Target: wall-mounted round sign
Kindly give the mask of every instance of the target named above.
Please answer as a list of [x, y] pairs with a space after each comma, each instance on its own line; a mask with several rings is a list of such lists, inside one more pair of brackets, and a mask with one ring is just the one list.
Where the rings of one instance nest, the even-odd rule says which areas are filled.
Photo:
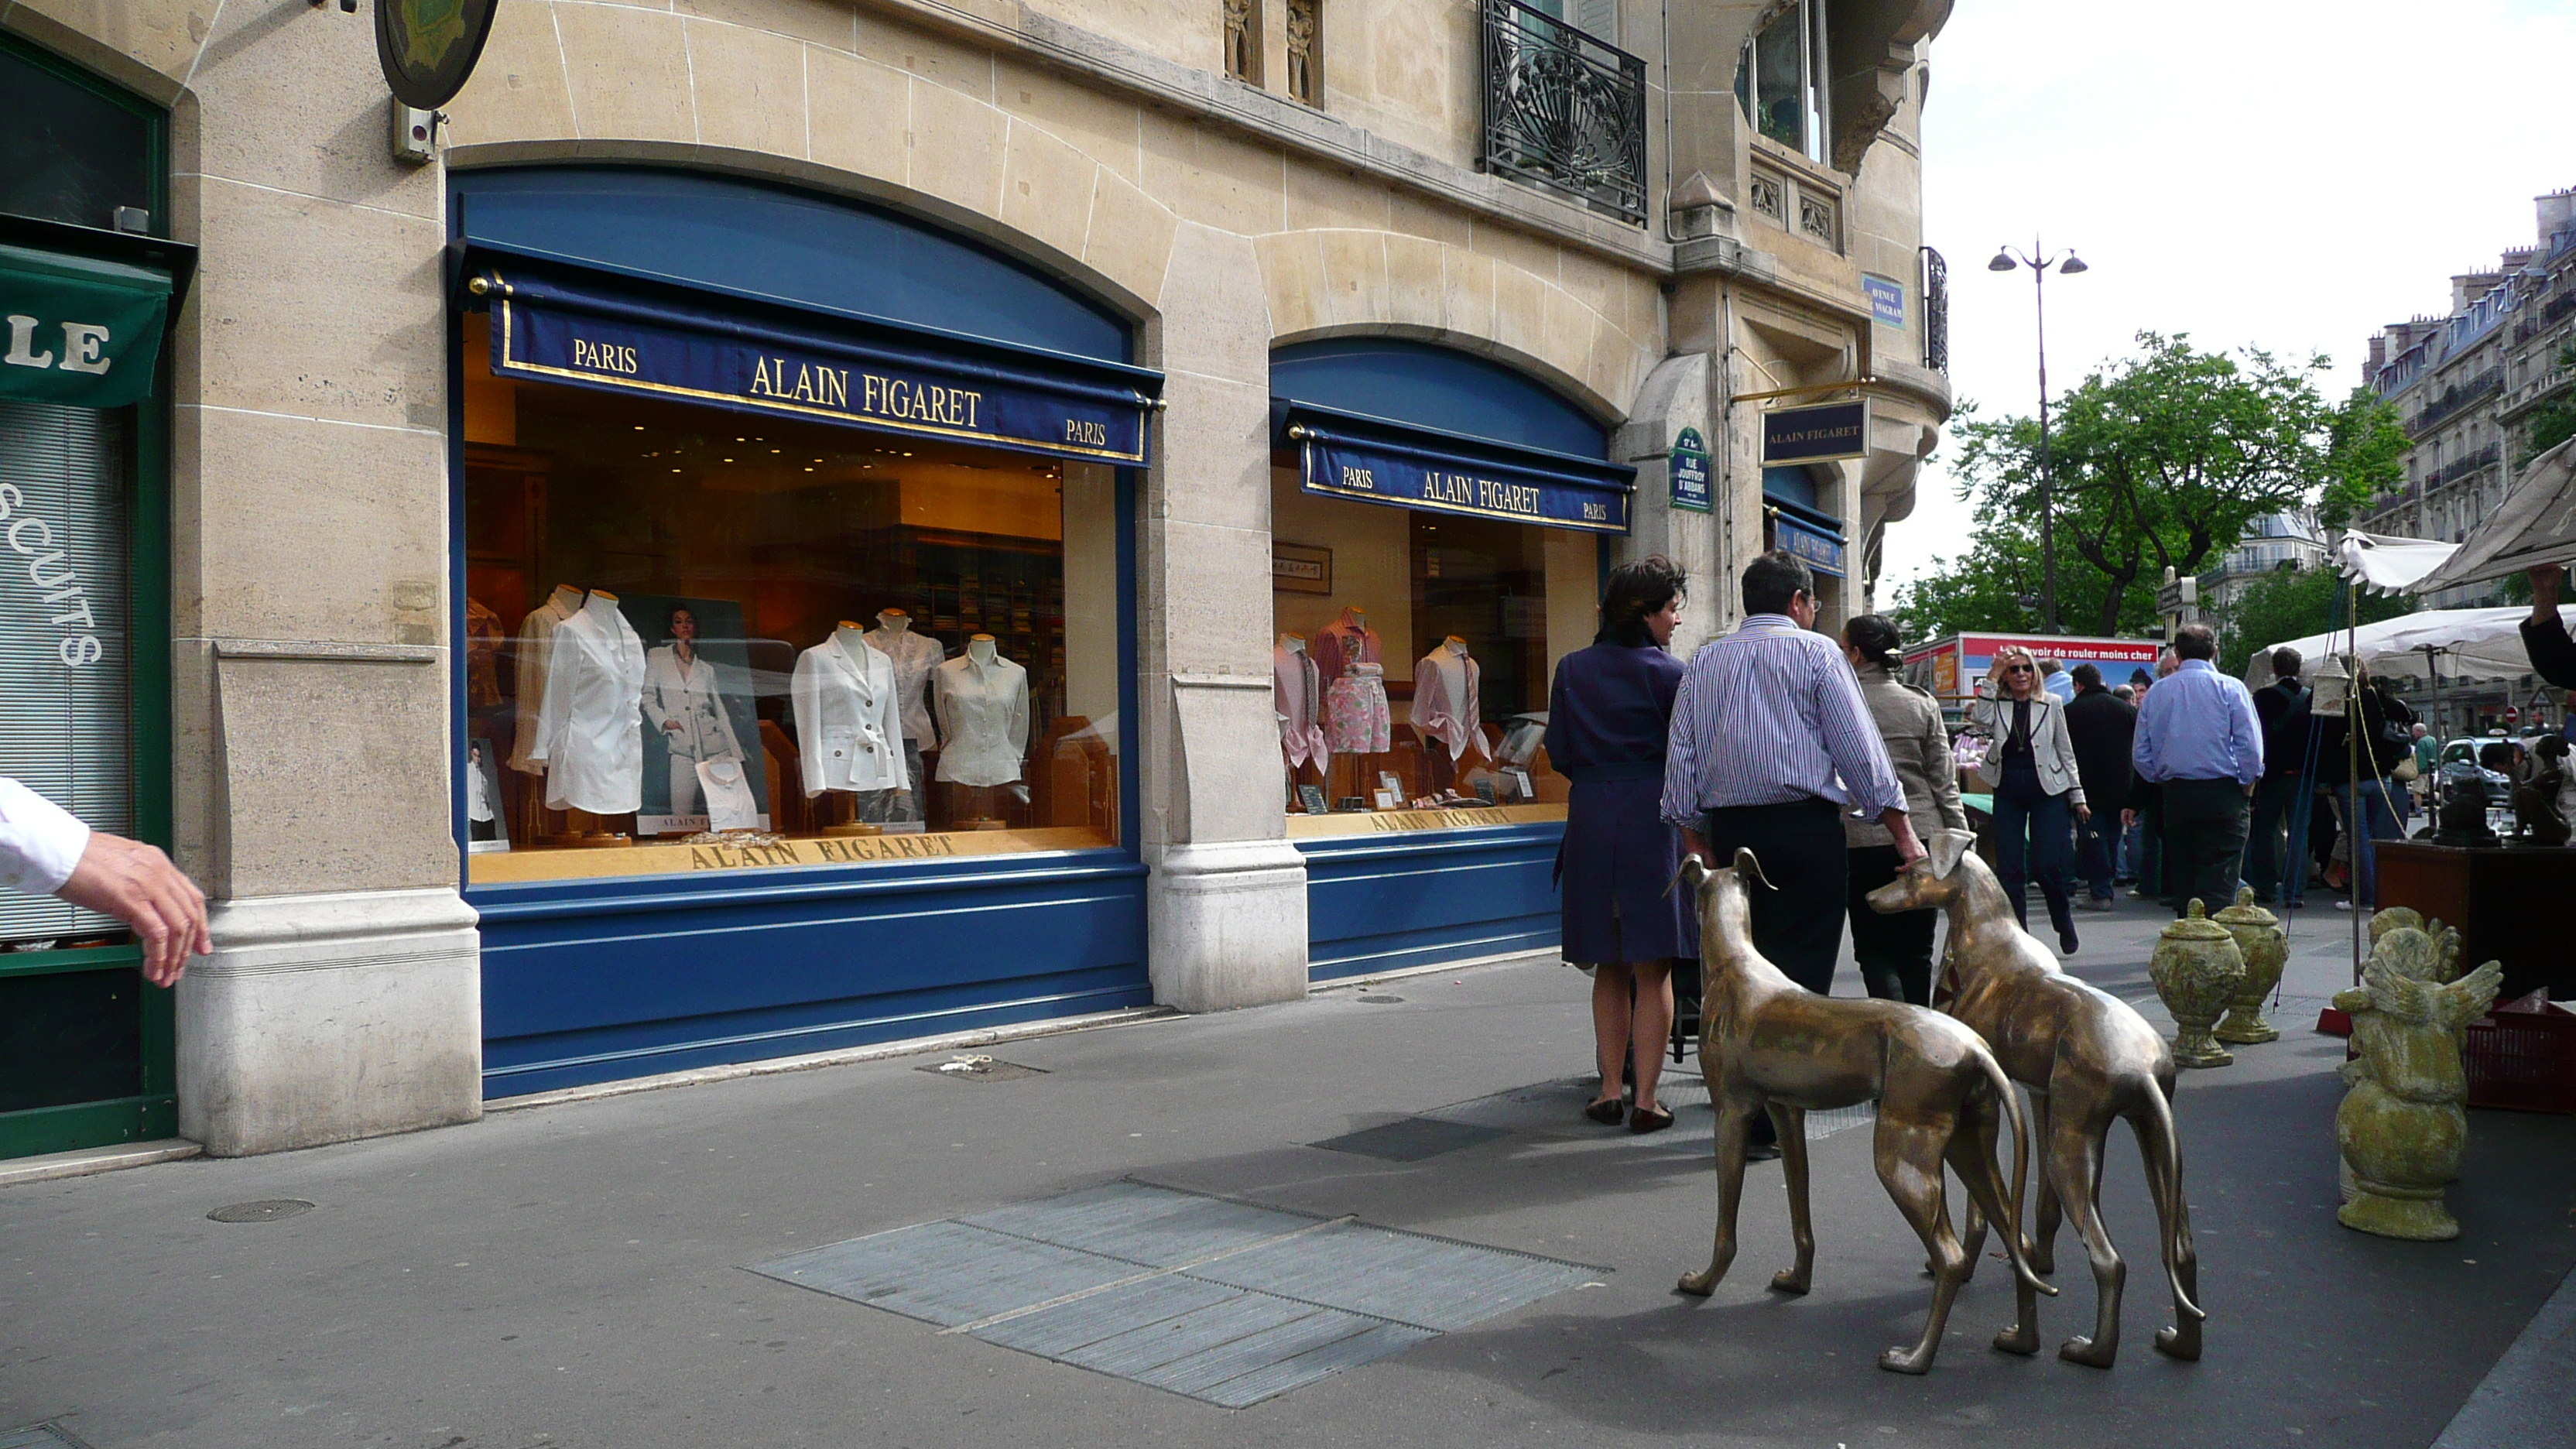
[[375, 0], [376, 31], [382, 72], [392, 93], [404, 105], [431, 111], [445, 104], [461, 90], [479, 58], [493, 22], [497, 0]]

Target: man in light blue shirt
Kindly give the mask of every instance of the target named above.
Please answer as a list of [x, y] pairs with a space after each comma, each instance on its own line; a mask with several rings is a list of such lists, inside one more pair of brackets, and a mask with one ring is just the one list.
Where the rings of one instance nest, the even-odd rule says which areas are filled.
[[2175, 673], [2157, 683], [2140, 706], [2133, 743], [2133, 763], [2141, 776], [2160, 785], [2164, 863], [2179, 916], [2196, 897], [2210, 914], [2232, 902], [2248, 833], [2247, 800], [2263, 769], [2263, 737], [2253, 701], [2244, 684], [2214, 669], [2215, 637], [2208, 625], [2190, 624], [2178, 631], [2173, 647], [2180, 663]]
[[2062, 703], [2071, 703], [2076, 696], [2077, 690], [2073, 679], [2060, 660], [2053, 658], [2039, 660], [2042, 688]]

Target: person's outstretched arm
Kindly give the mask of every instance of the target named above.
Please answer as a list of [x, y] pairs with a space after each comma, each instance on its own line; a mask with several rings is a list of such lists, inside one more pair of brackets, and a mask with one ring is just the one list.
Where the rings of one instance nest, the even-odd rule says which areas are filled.
[[155, 846], [92, 830], [70, 814], [14, 780], [0, 779], [0, 885], [55, 895], [69, 903], [120, 919], [133, 928], [143, 949], [142, 973], [149, 982], [164, 987], [177, 983], [189, 958], [212, 951], [202, 892]]

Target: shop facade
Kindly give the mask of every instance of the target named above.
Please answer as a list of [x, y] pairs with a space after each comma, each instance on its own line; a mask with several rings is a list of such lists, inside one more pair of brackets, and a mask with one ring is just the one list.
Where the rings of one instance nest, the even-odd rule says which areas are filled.
[[[931, 7], [743, 4], [719, 15], [530, 1], [503, 6], [476, 76], [439, 122], [426, 165], [347, 141], [387, 114], [364, 21], [325, 7], [251, 33], [238, 16], [192, 31], [179, 3], [90, 27], [9, 10], [13, 42], [169, 115], [172, 232], [199, 254], [169, 345], [171, 555], [135, 586], [168, 585], [168, 738], [136, 746], [169, 780], [169, 842], [214, 899], [217, 945], [170, 1004], [176, 1130], [227, 1154], [474, 1119], [487, 1098], [1153, 1004], [1203, 1011], [1292, 999], [1318, 981], [1552, 950], [1564, 789], [1540, 745], [1553, 659], [1588, 642], [1603, 571], [1652, 549], [1693, 575], [1682, 650], [1730, 624], [1733, 567], [1797, 526], [1848, 549], [1842, 608], [1866, 600], [1869, 538], [1900, 510], [1947, 393], [1919, 366], [1920, 282], [1875, 313], [1862, 279], [1914, 258], [1909, 88], [1849, 169], [1802, 157], [1850, 228], [1813, 255], [1759, 232], [1743, 184], [1778, 143], [1721, 128], [1676, 130], [1666, 233], [1586, 194], [1481, 161], [1476, 112], [1365, 62], [1400, 34], [1466, 78], [1490, 63], [1470, 12], [1349, 31], [1295, 96], [1222, 75], [1220, 6], [1133, 26], [1105, 11], [990, 22]], [[1876, 450], [1766, 504], [1753, 393], [1844, 380], [1875, 390]], [[1748, 14], [1709, 43], [1743, 53]]]

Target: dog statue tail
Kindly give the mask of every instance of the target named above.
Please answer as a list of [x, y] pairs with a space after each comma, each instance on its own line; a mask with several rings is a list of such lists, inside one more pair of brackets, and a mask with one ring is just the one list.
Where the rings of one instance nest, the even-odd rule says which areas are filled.
[[2196, 1320], [2206, 1320], [2206, 1314], [2186, 1290], [2180, 1272], [2180, 1235], [2185, 1212], [2182, 1195], [2178, 1137], [2169, 1101], [2153, 1078], [2140, 1082], [2137, 1095], [2143, 1099], [2149, 1133], [2155, 1146], [2147, 1169], [2158, 1177], [2165, 1211], [2160, 1214], [2160, 1242], [2163, 1264], [2179, 1311]]
[[1979, 1043], [1977, 1059], [2000, 1103], [2013, 1135], [2013, 1168], [2007, 1201], [2010, 1222], [1998, 1225], [1998, 1233], [2020, 1284], [2044, 1296], [2056, 1296], [2058, 1289], [2040, 1279], [2029, 1264], [2023, 1226], [2023, 1208], [2028, 1176], [2030, 1128], [2017, 1091], [1991, 1050]]

